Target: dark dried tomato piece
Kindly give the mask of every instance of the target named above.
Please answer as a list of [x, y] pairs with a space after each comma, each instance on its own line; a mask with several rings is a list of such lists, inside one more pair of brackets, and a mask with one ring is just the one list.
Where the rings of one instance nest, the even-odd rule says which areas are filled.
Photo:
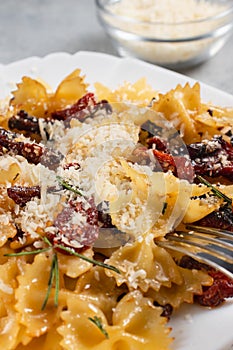
[[201, 270], [201, 269], [208, 270], [212, 268], [208, 265], [204, 263], [200, 262], [189, 256], [185, 255], [184, 255], [179, 262], [179, 266], [184, 267], [182, 268], [192, 269]]
[[192, 162], [195, 172], [198, 175], [214, 177], [224, 176], [233, 182], [233, 146], [222, 138], [221, 136], [217, 136], [210, 140], [204, 140], [201, 142], [191, 144], [187, 146]]
[[63, 158], [62, 154], [49, 149], [45, 147], [35, 143], [24, 142], [20, 141], [16, 141], [16, 134], [6, 130], [0, 127], [0, 147], [7, 149], [5, 153], [23, 156], [29, 163], [36, 164], [40, 163], [52, 170], [56, 169], [59, 166], [60, 162]]
[[64, 121], [66, 127], [69, 127], [71, 119], [77, 119], [81, 122], [82, 122], [88, 117], [92, 117], [100, 110], [105, 110], [107, 114], [111, 114], [112, 112], [112, 108], [110, 104], [109, 104], [107, 100], [103, 100], [99, 102], [97, 102], [93, 93], [87, 93], [74, 104], [70, 107], [66, 108], [62, 110], [53, 112], [51, 116], [53, 118], [52, 119]]
[[203, 287], [203, 294], [195, 296], [195, 299], [200, 305], [212, 307], [217, 306], [223, 302], [227, 298], [233, 297], [233, 280], [228, 277], [221, 272], [214, 269], [206, 264], [199, 262], [192, 258], [188, 256], [183, 256], [179, 264], [181, 266], [188, 269], [205, 270], [213, 279], [213, 284], [207, 287]]
[[233, 297], [233, 279], [231, 279], [219, 271], [216, 271], [212, 269], [212, 270], [207, 273], [212, 277], [214, 281], [213, 284], [209, 287], [204, 287], [204, 290], [202, 295], [195, 296], [197, 297], [196, 298], [197, 302], [204, 306], [213, 307], [217, 306], [223, 302], [226, 298], [230, 298]]
[[32, 133], [40, 135], [40, 130], [39, 125], [38, 118], [31, 116], [28, 115], [28, 113], [22, 110], [20, 111], [19, 111], [17, 115], [10, 118], [8, 122], [8, 126], [11, 130], [15, 129], [19, 131], [25, 131], [29, 133], [30, 134]]
[[93, 93], [87, 93], [74, 104], [72, 106], [62, 110], [53, 112], [51, 116], [53, 118], [52, 119], [65, 121], [66, 120], [71, 117], [73, 118], [77, 118], [78, 120], [82, 121], [86, 118], [88, 113], [79, 113], [88, 108], [95, 106], [97, 102], [96, 103], [95, 97]]
[[157, 151], [162, 151], [167, 153], [168, 151], [168, 143], [166, 141], [159, 137], [155, 136], [153, 137], [152, 137], [148, 139], [147, 140], [147, 144], [149, 148], [153, 148], [159, 150]]
[[39, 186], [26, 187], [20, 186], [13, 186], [9, 188], [8, 187], [7, 192], [8, 196], [17, 204], [22, 207], [26, 205], [26, 203], [32, 199], [32, 198], [36, 197], [40, 198], [40, 194], [41, 194]]
[[174, 158], [173, 156], [167, 153], [162, 152], [155, 149], [153, 149], [153, 153], [155, 157], [158, 161], [161, 166], [163, 171], [166, 172], [170, 171], [176, 174], [176, 167], [175, 163]]
[[223, 205], [225, 206], [221, 206], [218, 210], [211, 213], [205, 217], [194, 223], [195, 225], [207, 227], [211, 227], [215, 228], [224, 229], [233, 232], [233, 215], [232, 208], [228, 205]]
[[144, 165], [149, 165], [153, 171], [161, 171], [166, 172], [171, 171], [173, 174], [181, 179], [185, 179], [192, 182], [194, 175], [194, 171], [190, 161], [187, 157], [183, 156], [174, 156], [168, 153], [163, 152], [156, 149], [151, 149], [149, 150], [144, 146], [138, 147], [133, 151], [132, 157], [130, 160], [139, 164]]

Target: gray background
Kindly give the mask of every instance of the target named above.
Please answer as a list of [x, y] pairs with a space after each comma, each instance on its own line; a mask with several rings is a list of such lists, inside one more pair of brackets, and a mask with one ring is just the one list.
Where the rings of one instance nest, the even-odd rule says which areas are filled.
[[[117, 54], [110, 41], [97, 21], [94, 0], [0, 0], [0, 63], [6, 64], [10, 62], [31, 56], [43, 56], [49, 53], [59, 51], [65, 51], [70, 53], [74, 53], [80, 50], [86, 50], [104, 52], [111, 54]], [[233, 94], [233, 35], [221, 51], [213, 58], [199, 66], [181, 72], [196, 79], [216, 87]]]

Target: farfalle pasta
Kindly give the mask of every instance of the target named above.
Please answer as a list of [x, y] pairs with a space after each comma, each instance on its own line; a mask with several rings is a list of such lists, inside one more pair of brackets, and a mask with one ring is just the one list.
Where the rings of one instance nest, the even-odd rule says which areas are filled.
[[[226, 277], [209, 266], [201, 264], [186, 256], [161, 247], [160, 242], [165, 241], [167, 234], [194, 223], [233, 230], [232, 221], [233, 175], [232, 110], [207, 104], [201, 101], [199, 84], [181, 86], [162, 94], [147, 84], [146, 79], [142, 78], [133, 84], [127, 82], [113, 90], [97, 82], [92, 93], [79, 68], [65, 78], [54, 92], [46, 83], [27, 77], [22, 78], [0, 118], [0, 343], [5, 350], [65, 350], [106, 349], [110, 350], [171, 349], [172, 339], [168, 322], [173, 310], [185, 303], [193, 304], [203, 294], [202, 304], [210, 306], [222, 303], [220, 296]], [[220, 195], [216, 196], [211, 187], [199, 181], [197, 175], [209, 180]], [[233, 296], [233, 282], [229, 279], [225, 297]], [[229, 199], [226, 204], [223, 194]]]

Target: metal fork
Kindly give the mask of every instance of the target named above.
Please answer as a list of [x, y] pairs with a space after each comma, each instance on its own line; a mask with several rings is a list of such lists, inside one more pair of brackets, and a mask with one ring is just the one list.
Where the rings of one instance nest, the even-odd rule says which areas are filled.
[[202, 227], [193, 225], [189, 225], [185, 228], [189, 231], [177, 231], [166, 235], [166, 240], [157, 242], [160, 246], [183, 253], [199, 261], [207, 264], [222, 272], [226, 275], [233, 279], [233, 232], [207, 227]]

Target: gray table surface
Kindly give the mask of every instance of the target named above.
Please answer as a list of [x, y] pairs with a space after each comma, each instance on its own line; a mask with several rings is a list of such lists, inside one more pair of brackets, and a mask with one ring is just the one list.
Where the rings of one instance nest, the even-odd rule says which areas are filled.
[[[6, 64], [17, 60], [31, 56], [43, 56], [52, 52], [63, 51], [70, 53], [74, 53], [80, 50], [86, 50], [103, 52], [111, 54], [117, 54], [109, 39], [104, 32], [96, 17], [95, 4], [95, 0], [0, 0], [0, 63]], [[206, 83], [233, 94], [233, 35], [228, 42], [217, 55], [201, 65], [186, 70], [182, 72], [195, 79]]]

